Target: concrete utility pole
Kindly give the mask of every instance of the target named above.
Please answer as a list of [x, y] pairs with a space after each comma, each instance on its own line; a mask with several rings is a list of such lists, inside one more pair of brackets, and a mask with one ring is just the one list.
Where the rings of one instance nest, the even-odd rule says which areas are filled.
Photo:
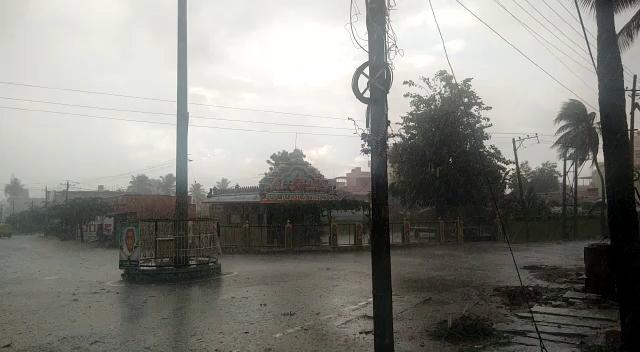
[[68, 195], [70, 184], [68, 179], [66, 182], [65, 199], [65, 204], [67, 204], [68, 200]]
[[565, 149], [563, 157], [563, 168], [562, 191], [562, 230], [563, 238], [567, 238], [566, 217], [566, 206], [567, 196], [566, 192], [567, 184], [566, 180], [567, 176], [567, 153]]
[[177, 125], [176, 148], [176, 206], [175, 210], [176, 230], [176, 264], [181, 265], [187, 264], [185, 256], [187, 247], [188, 209], [188, 123], [189, 119], [188, 108], [188, 81], [187, 58], [187, 0], [178, 0], [178, 7], [177, 80]]
[[387, 148], [388, 108], [387, 104], [388, 84], [390, 80], [388, 73], [386, 38], [387, 5], [385, 0], [366, 0], [366, 21], [368, 34], [369, 74], [370, 99], [368, 108], [371, 128], [370, 140], [371, 156], [371, 220], [372, 224], [371, 233], [371, 244], [374, 332], [374, 351], [379, 352], [393, 352], [394, 348], [391, 273], [389, 227], [388, 193]]
[[520, 167], [517, 153], [518, 147], [516, 144], [517, 141], [520, 145], [525, 141], [532, 138], [538, 139], [537, 133], [535, 136], [531, 136], [527, 135], [525, 138], [519, 137], [518, 139], [512, 138], [512, 142], [516, 167], [516, 172], [518, 184], [519, 192], [521, 207], [525, 221], [526, 241], [530, 241], [530, 234], [528, 218], [528, 211], [524, 197], [524, 192], [521, 177]]
[[633, 79], [633, 84], [631, 92], [631, 102], [630, 121], [629, 132], [630, 146], [632, 161], [632, 165], [635, 165], [634, 150], [635, 120], [635, 111], [637, 107], [635, 100], [637, 92], [637, 74], [634, 74]]
[[574, 199], [573, 220], [573, 240], [577, 239], [578, 229], [578, 165], [577, 152], [574, 161], [574, 179], [573, 183], [574, 183], [573, 195]]

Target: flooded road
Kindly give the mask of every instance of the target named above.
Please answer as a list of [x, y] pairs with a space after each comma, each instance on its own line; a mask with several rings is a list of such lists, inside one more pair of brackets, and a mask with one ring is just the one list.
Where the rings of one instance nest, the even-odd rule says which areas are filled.
[[[314, 253], [266, 255], [227, 255], [222, 258], [223, 276], [214, 280], [177, 284], [126, 284], [120, 281], [120, 272], [117, 268], [117, 251], [37, 236], [16, 236], [0, 240], [0, 345], [10, 345], [1, 351], [335, 351], [372, 351], [370, 257], [368, 252]], [[494, 286], [518, 284], [505, 244], [496, 242], [392, 250], [395, 327], [398, 351], [421, 350], [448, 350], [429, 338], [428, 331], [437, 322], [471, 307], [490, 312], [500, 305], [491, 295]], [[537, 264], [568, 266], [582, 266], [583, 241], [564, 243], [521, 245], [515, 248], [520, 265]], [[525, 272], [527, 282], [536, 281]]]

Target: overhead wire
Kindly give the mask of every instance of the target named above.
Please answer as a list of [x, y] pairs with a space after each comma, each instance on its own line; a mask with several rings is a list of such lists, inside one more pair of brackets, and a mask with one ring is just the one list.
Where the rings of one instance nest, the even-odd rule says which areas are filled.
[[[120, 118], [116, 117], [92, 115], [57, 111], [38, 109], [33, 109], [5, 106], [0, 106], [0, 109], [6, 109], [33, 112], [55, 114], [63, 116], [70, 116], [97, 119], [133, 122], [138, 123], [158, 125], [162, 125], [175, 126], [175, 123], [143, 120]], [[291, 131], [281, 131], [263, 130], [239, 128], [224, 127], [205, 125], [188, 124], [192, 127], [235, 131], [255, 132], [277, 134], [291, 134], [296, 133], [306, 135], [328, 136], [337, 137], [359, 137], [351, 134], [347, 135], [335, 134]]]
[[[581, 45], [572, 38], [563, 30], [559, 27], [544, 14], [542, 13], [538, 7], [533, 4], [532, 4], [530, 0], [523, 0], [537, 13], [548, 23], [555, 29], [565, 38], [577, 47], [581, 49], [584, 49]], [[585, 54], [587, 53], [585, 49]]]
[[[177, 102], [175, 100], [158, 98], [124, 94], [100, 91], [85, 90], [70, 88], [56, 87], [8, 81], [0, 81], [0, 84], [52, 90], [65, 91], [80, 93], [118, 97], [151, 101], [173, 103]], [[258, 112], [284, 115], [317, 118], [345, 121], [345, 117], [341, 117], [326, 115], [309, 114], [274, 110], [245, 107], [240, 107], [224, 105], [201, 103], [196, 103], [192, 102], [188, 105], [209, 107], [234, 110]]]
[[431, 0], [428, 0], [429, 5], [439, 34], [447, 63], [448, 63], [450, 69], [455, 83], [458, 84], [454, 70], [450, 59], [448, 53], [443, 35], [441, 29], [437, 20], [437, 17]]
[[[359, 16], [361, 13], [354, 0], [350, 0], [349, 18], [350, 36], [354, 44], [365, 52], [369, 53], [366, 47], [360, 43], [360, 40], [366, 40], [365, 38], [361, 38], [358, 34], [354, 26], [354, 22], [358, 22]], [[354, 6], [356, 11], [354, 15]]]
[[581, 64], [573, 58], [573, 57], [557, 47], [552, 43], [542, 36], [523, 21], [507, 8], [498, 0], [493, 1], [498, 5], [512, 17], [539, 43], [564, 67], [586, 86], [595, 92], [597, 91], [592, 85], [587, 82], [577, 73], [556, 55], [545, 43], [547, 43], [579, 65], [590, 71], [588, 67]]
[[589, 41], [584, 23], [581, 12], [580, 7], [577, 0], [574, 0], [579, 19], [580, 19], [580, 23], [584, 36], [584, 37], [593, 66], [595, 71], [597, 72], [597, 67], [591, 48]]
[[[580, 19], [575, 15], [574, 11], [570, 10], [562, 1], [563, 0], [556, 0], [557, 3], [576, 21], [578, 25], [582, 24]], [[597, 42], [597, 38], [589, 29], [585, 27], [585, 29], [587, 33], [591, 39]], [[633, 75], [633, 73], [627, 66], [623, 64], [623, 68], [624, 72], [631, 76]], [[597, 43], [593, 43], [594, 48], [597, 48]]]
[[[550, 34], [563, 45], [574, 53], [576, 57], [582, 59], [585, 63], [590, 64], [589, 60], [584, 56], [588, 53], [586, 51], [582, 52], [582, 48], [578, 45], [572, 45], [560, 37], [556, 32], [551, 29], [538, 18], [527, 9], [517, 0], [511, 0], [515, 4], [541, 27], [548, 33]], [[595, 70], [591, 72], [595, 74]]]
[[582, 101], [588, 106], [595, 110], [597, 110], [595, 107], [566, 85], [535, 61], [529, 56], [507, 39], [490, 25], [471, 10], [466, 6], [459, 0], [455, 0], [456, 2], [474, 17], [513, 49], [526, 59], [528, 61], [544, 73], [555, 82], [559, 85]]
[[[140, 110], [114, 108], [99, 106], [74, 104], [57, 102], [45, 100], [40, 100], [1, 96], [0, 99], [15, 101], [31, 102], [35, 103], [57, 105], [61, 106], [85, 108], [92, 109], [123, 112], [134, 113], [148, 114], [166, 116], [175, 116], [175, 113], [169, 113]], [[351, 128], [330, 126], [311, 125], [301, 124], [294, 124], [271, 122], [265, 121], [245, 120], [215, 117], [211, 117], [199, 115], [195, 115], [189, 114], [190, 118], [210, 120], [234, 122], [268, 125], [273, 125], [291, 127], [320, 128], [328, 129], [347, 130], [351, 130]]]

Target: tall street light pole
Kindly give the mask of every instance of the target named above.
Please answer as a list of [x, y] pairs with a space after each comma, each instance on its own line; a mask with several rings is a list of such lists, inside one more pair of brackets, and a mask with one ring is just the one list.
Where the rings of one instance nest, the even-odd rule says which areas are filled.
[[387, 60], [386, 35], [387, 5], [385, 0], [366, 0], [366, 21], [368, 34], [369, 76], [368, 86], [370, 91], [370, 99], [368, 108], [371, 130], [370, 140], [371, 156], [371, 221], [372, 225], [371, 234], [372, 280], [374, 327], [374, 351], [379, 352], [394, 352], [391, 274], [389, 226], [387, 152], [388, 108], [387, 104], [388, 84], [390, 80]]
[[187, 264], [186, 261], [188, 206], [188, 123], [189, 119], [188, 108], [188, 82], [187, 59], [187, 0], [178, 0], [178, 22], [177, 61], [177, 124], [176, 147], [176, 205], [175, 209], [176, 231], [176, 264], [180, 265]]

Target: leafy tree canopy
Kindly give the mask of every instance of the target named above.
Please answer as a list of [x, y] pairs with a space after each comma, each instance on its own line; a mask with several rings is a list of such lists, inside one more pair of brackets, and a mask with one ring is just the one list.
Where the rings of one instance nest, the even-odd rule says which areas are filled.
[[4, 194], [10, 199], [24, 198], [28, 198], [29, 194], [28, 190], [22, 183], [18, 178], [12, 175], [8, 184], [5, 184], [4, 190]]
[[132, 177], [127, 188], [127, 192], [131, 193], [142, 194], [153, 194], [155, 189], [153, 182], [146, 174], [140, 174]]
[[[560, 188], [560, 183], [558, 178], [561, 176], [557, 169], [557, 165], [555, 162], [547, 161], [533, 169], [531, 167], [527, 161], [520, 163], [521, 178], [523, 185], [523, 189], [525, 193], [530, 191], [537, 194], [542, 193], [557, 192]], [[517, 182], [517, 177], [514, 170], [511, 176], [508, 185], [511, 190], [517, 192], [518, 186]]]
[[230, 180], [224, 177], [223, 177], [219, 180], [221, 181], [216, 182], [216, 188], [224, 190], [224, 189], [228, 189], [231, 182], [230, 181]]
[[508, 162], [494, 145], [487, 145], [486, 141], [490, 138], [485, 129], [491, 127], [490, 120], [483, 114], [492, 108], [487, 106], [472, 88], [470, 77], [458, 84], [454, 83], [452, 75], [444, 71], [438, 71], [433, 78], [421, 77], [420, 82], [408, 81], [403, 83], [412, 90], [404, 95], [410, 99], [410, 110], [402, 119], [400, 130], [397, 134], [398, 141], [390, 148], [389, 159], [395, 174], [395, 182], [391, 184], [391, 193], [408, 206], [434, 206], [439, 216], [458, 215], [463, 208], [486, 209], [490, 196], [486, 181], [489, 180], [496, 194], [504, 194], [504, 185], [502, 181]]
[[206, 192], [205, 194], [204, 188], [200, 183], [196, 182], [194, 182], [190, 187], [190, 193], [195, 204], [200, 204], [206, 197]]
[[269, 171], [265, 175], [260, 182], [260, 184], [270, 184], [275, 177], [280, 176], [284, 173], [295, 168], [300, 168], [304, 169], [305, 173], [319, 178], [324, 178], [320, 172], [307, 161], [305, 160], [306, 156], [300, 149], [294, 149], [291, 153], [285, 150], [272, 154], [269, 160], [266, 161], [269, 166]]
[[168, 174], [164, 176], [160, 176], [160, 181], [158, 186], [160, 194], [171, 195], [175, 195], [176, 183], [176, 177], [171, 173]]

